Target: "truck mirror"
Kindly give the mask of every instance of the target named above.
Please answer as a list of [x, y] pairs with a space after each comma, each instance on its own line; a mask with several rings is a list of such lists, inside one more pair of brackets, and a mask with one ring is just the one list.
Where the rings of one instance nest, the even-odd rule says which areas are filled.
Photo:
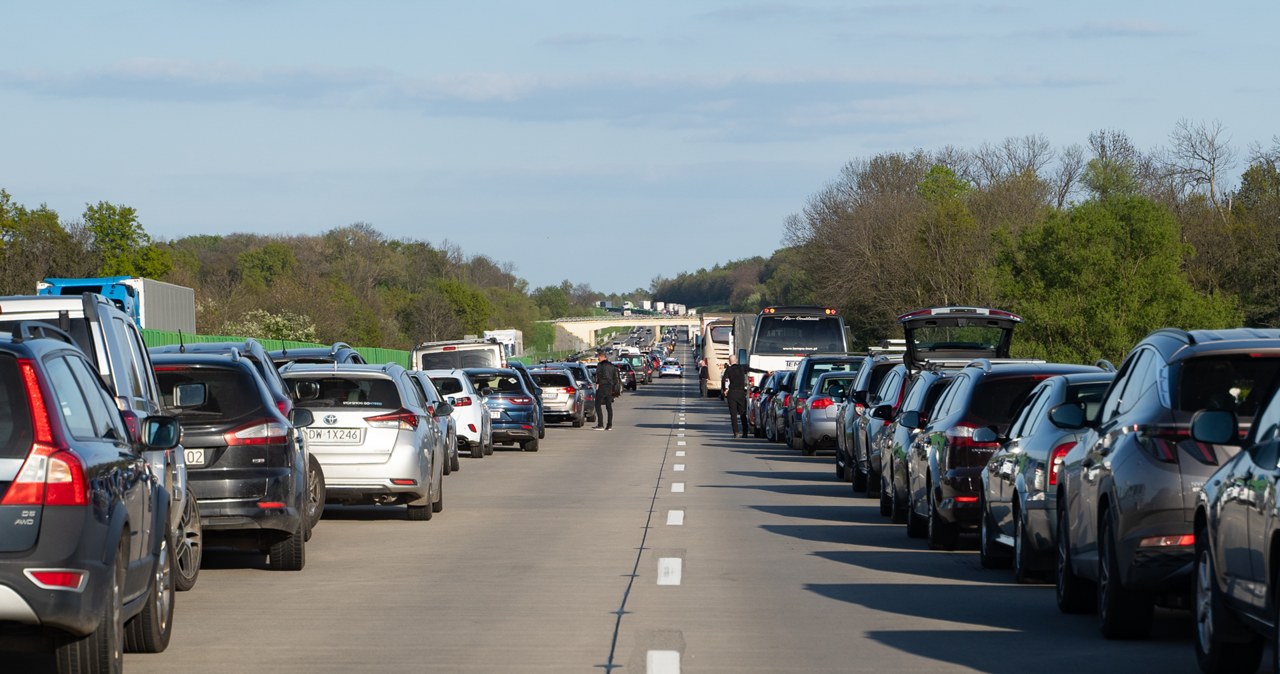
[[748, 359], [747, 350], [744, 348], [737, 350], [737, 363], [744, 365], [744, 366], [748, 364]]

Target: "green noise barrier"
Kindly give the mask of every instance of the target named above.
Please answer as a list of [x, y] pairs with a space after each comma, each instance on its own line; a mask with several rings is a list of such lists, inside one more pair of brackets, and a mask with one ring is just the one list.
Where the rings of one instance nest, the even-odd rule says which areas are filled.
[[[166, 346], [187, 343], [243, 342], [248, 338], [241, 336], [201, 335], [146, 329], [141, 330], [146, 347]], [[411, 353], [408, 351], [375, 347], [352, 347], [370, 363], [396, 363], [406, 368], [410, 367]], [[267, 351], [286, 349], [319, 347], [326, 348], [332, 345], [286, 340], [255, 338]]]

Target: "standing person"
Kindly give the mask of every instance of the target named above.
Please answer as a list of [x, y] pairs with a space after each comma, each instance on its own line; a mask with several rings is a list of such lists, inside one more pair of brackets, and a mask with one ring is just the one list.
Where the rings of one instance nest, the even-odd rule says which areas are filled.
[[739, 437], [739, 424], [741, 424], [741, 437], [746, 437], [747, 431], [747, 378], [750, 367], [738, 363], [736, 355], [730, 355], [729, 361], [730, 365], [724, 370], [723, 379], [726, 384], [724, 389], [730, 415], [733, 437]]
[[[595, 417], [596, 421], [595, 430], [612, 430], [613, 417], [612, 400], [621, 389], [621, 381], [618, 368], [607, 359], [607, 355], [601, 351], [598, 355], [598, 365], [596, 370], [595, 403]], [[602, 406], [607, 413], [607, 419], [602, 413]]]

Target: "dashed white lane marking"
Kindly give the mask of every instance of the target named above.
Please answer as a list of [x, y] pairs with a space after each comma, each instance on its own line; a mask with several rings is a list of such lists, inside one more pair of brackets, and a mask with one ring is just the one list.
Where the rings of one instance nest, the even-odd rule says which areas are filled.
[[686, 446], [686, 442], [684, 441], [677, 441], [677, 446]]
[[680, 674], [680, 653], [677, 651], [657, 650], [652, 650], [646, 652], [646, 674]]
[[683, 472], [685, 469], [685, 464], [674, 464], [673, 469], [677, 472]]
[[683, 493], [685, 490], [685, 483], [681, 482], [675, 482], [671, 484], [671, 489], [673, 493]]
[[683, 433], [679, 433], [678, 432], [677, 437], [685, 437], [685, 434]]
[[661, 586], [677, 586], [681, 584], [682, 568], [682, 558], [676, 557], [664, 557], [658, 559], [658, 571], [657, 584]]
[[686, 455], [686, 451], [684, 450], [677, 450], [675, 454], [676, 457], [685, 457]]
[[685, 510], [669, 510], [667, 518], [667, 525], [672, 526], [681, 526], [684, 524]]

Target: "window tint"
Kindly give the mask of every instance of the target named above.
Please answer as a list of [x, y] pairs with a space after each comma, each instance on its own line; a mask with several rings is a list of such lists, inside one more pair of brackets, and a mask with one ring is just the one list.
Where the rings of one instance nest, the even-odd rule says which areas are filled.
[[1275, 389], [1280, 368], [1280, 358], [1252, 357], [1248, 355], [1199, 356], [1186, 361], [1181, 366], [1175, 388], [1174, 407], [1181, 411], [1192, 413], [1200, 409], [1230, 410], [1245, 418], [1254, 416], [1271, 392]]
[[878, 391], [881, 384], [890, 371], [894, 369], [897, 364], [891, 363], [880, 363], [873, 366], [867, 388], [868, 392], [874, 392]]
[[821, 381], [819, 393], [830, 395], [834, 397], [838, 396], [843, 397], [845, 393], [849, 388], [853, 381], [852, 377], [829, 377]]
[[535, 382], [541, 387], [554, 388], [560, 388], [572, 386], [572, 383], [567, 375], [556, 373], [535, 373], [532, 375]]
[[966, 388], [968, 383], [971, 381], [966, 375], [955, 378], [952, 385], [948, 386], [945, 391], [932, 410], [930, 415], [930, 419], [939, 419], [951, 414], [955, 404], [955, 400], [960, 391]]
[[514, 374], [470, 374], [468, 377], [476, 389], [481, 390], [485, 388], [490, 388], [496, 393], [522, 394], [526, 393], [518, 376]]
[[429, 377], [423, 376], [411, 377], [417, 382], [419, 382], [428, 402], [433, 403], [438, 403], [443, 399], [437, 388]]
[[950, 389], [954, 380], [950, 378], [939, 378], [930, 384], [924, 401], [919, 410], [926, 413], [931, 413], [944, 393]]
[[25, 386], [21, 378], [16, 359], [8, 355], [0, 355], [0, 459], [20, 459], [26, 457], [31, 447], [33, 436], [29, 406]]
[[97, 437], [97, 429], [83, 393], [64, 357], [53, 357], [45, 361], [49, 383], [57, 402], [56, 406], [68, 431], [76, 438], [89, 439]]
[[484, 347], [482, 348], [462, 348], [452, 351], [441, 351], [422, 354], [421, 359], [421, 370], [440, 369], [487, 368], [503, 365], [497, 347]]
[[1048, 387], [1041, 387], [1040, 389], [1032, 392], [1020, 409], [1011, 425], [1008, 434], [1008, 438], [1018, 438], [1031, 435], [1035, 430], [1043, 413], [1048, 401], [1052, 396]]
[[1105, 397], [1100, 411], [1101, 415], [1100, 420], [1104, 422], [1110, 421], [1119, 411], [1125, 394], [1125, 390], [1130, 384], [1130, 375], [1135, 367], [1139, 365], [1139, 361], [1146, 352], [1142, 351], [1129, 356], [1118, 372], [1116, 378]]
[[896, 368], [891, 370], [881, 383], [880, 387], [877, 389], [874, 402], [876, 404], [896, 404], [898, 401], [898, 395], [902, 379], [902, 371]]
[[398, 408], [402, 406], [400, 390], [392, 380], [382, 377], [349, 377], [334, 376], [322, 378], [306, 378], [317, 383], [320, 391], [317, 399], [299, 401], [299, 405], [305, 407]]
[[[156, 368], [163, 402], [173, 415], [186, 420], [211, 420], [236, 419], [252, 414], [261, 414], [265, 406], [275, 406], [264, 398], [265, 393], [255, 372], [235, 367], [193, 367], [164, 365]], [[173, 408], [174, 391], [178, 385], [202, 383], [206, 385], [206, 399], [202, 406], [191, 408]]]
[[1043, 376], [1005, 376], [1003, 377], [986, 377], [979, 382], [970, 398], [969, 419], [981, 426], [993, 426], [1005, 430], [1029, 392], [1042, 380]]
[[1084, 406], [1086, 420], [1095, 418], [1101, 404], [1102, 397], [1106, 391], [1109, 382], [1097, 382], [1093, 383], [1077, 384], [1069, 386], [1065, 402], [1079, 403]]
[[464, 392], [464, 387], [461, 380], [451, 377], [431, 378], [431, 380], [441, 394], [447, 396], [458, 394]]
[[805, 387], [810, 389], [821, 375], [828, 372], [845, 371], [853, 373], [857, 371], [861, 364], [861, 360], [850, 363], [840, 363], [820, 362], [811, 364], [808, 379]]

